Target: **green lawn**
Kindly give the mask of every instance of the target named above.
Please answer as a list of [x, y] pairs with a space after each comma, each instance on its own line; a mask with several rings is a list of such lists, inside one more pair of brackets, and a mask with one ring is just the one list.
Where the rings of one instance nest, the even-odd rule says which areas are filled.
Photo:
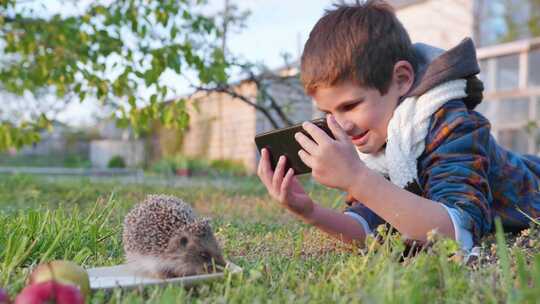
[[[223, 247], [226, 257], [245, 269], [242, 275], [188, 290], [175, 286], [165, 288], [151, 287], [143, 290], [93, 294], [90, 303], [115, 303], [232, 302], [304, 302], [317, 303], [340, 302], [383, 303], [468, 302], [483, 303], [498, 302], [533, 303], [540, 298], [540, 233], [534, 228], [508, 242], [506, 246], [495, 246], [494, 237], [485, 242], [481, 259], [471, 265], [465, 265], [458, 259], [450, 257], [455, 244], [449, 241], [440, 241], [415, 256], [403, 257], [403, 244], [396, 235], [384, 237], [381, 244], [371, 240], [366, 250], [360, 250], [334, 242], [312, 228], [301, 223], [270, 200], [261, 184], [254, 178], [238, 178], [226, 188], [215, 186], [192, 186], [188, 188], [176, 188], [91, 182], [87, 179], [69, 178], [53, 181], [25, 176], [0, 176], [0, 285], [14, 295], [22, 288], [30, 267], [44, 260], [70, 259], [86, 267], [122, 263], [121, 224], [123, 217], [132, 205], [151, 193], [165, 193], [175, 195], [191, 203], [199, 213], [212, 218], [215, 232]], [[305, 180], [305, 184], [315, 200], [335, 208], [343, 208], [341, 193], [316, 186]], [[505, 243], [500, 237], [499, 244]]]

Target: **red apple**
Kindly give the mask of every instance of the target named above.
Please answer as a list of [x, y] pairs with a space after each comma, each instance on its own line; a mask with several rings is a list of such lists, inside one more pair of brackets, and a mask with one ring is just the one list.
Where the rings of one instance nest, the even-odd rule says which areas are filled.
[[8, 294], [4, 289], [0, 288], [0, 304], [9, 304], [10, 302], [9, 296]]
[[60, 304], [84, 304], [84, 297], [78, 287], [71, 285], [67, 285], [52, 281], [39, 283], [26, 286], [16, 298], [15, 300], [15, 304], [47, 304], [51, 303]]
[[69, 284], [78, 286], [85, 297], [88, 297], [90, 293], [90, 288], [89, 277], [85, 269], [73, 262], [61, 260], [58, 260], [38, 265], [35, 270], [33, 270], [29, 278], [28, 283], [29, 285], [53, 280], [63, 284]]

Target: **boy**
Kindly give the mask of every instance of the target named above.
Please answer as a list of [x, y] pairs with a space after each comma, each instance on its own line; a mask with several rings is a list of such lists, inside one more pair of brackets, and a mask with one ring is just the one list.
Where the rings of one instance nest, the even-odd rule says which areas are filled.
[[425, 242], [427, 233], [432, 230], [457, 241], [465, 249], [469, 249], [484, 235], [492, 231], [494, 216], [500, 216], [505, 229], [521, 229], [528, 226], [529, 218], [540, 216], [540, 195], [539, 191], [540, 159], [508, 151], [497, 145], [490, 133], [490, 124], [483, 116], [471, 109], [480, 101], [466, 95], [467, 79], [479, 72], [474, 46], [470, 38], [446, 52], [421, 44], [411, 45], [410, 38], [390, 6], [382, 1], [368, 1], [362, 4], [337, 6], [322, 17], [312, 30], [303, 52], [301, 64], [301, 76], [305, 91], [311, 96], [319, 109], [327, 114], [327, 122], [336, 139], [332, 139], [308, 121], [303, 126], [314, 140], [299, 133], [294, 136], [302, 147], [299, 156], [312, 170], [312, 177], [321, 184], [348, 192], [353, 199], [352, 206], [343, 213], [321, 207], [307, 195], [291, 170], [284, 172], [285, 157], [281, 157], [274, 171], [270, 168], [268, 151], [263, 150], [258, 169], [258, 175], [272, 197], [305, 221], [346, 242], [362, 241], [377, 225], [387, 222], [409, 239]]

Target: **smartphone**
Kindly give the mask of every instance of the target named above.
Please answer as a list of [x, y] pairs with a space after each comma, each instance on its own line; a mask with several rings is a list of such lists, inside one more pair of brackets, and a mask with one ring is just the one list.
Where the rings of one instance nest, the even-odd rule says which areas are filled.
[[[295, 175], [310, 173], [311, 169], [302, 161], [298, 155], [298, 151], [303, 149], [293, 136], [298, 132], [301, 132], [311, 139], [312, 138], [303, 128], [301, 123], [295, 125], [258, 134], [255, 137], [255, 142], [260, 154], [263, 148], [267, 148], [270, 153], [270, 161], [272, 170], [275, 170], [278, 160], [281, 155], [286, 155], [287, 160], [285, 173], [291, 167], [294, 171]], [[333, 139], [336, 139], [326, 123], [326, 118], [320, 118], [309, 121], [321, 129]]]

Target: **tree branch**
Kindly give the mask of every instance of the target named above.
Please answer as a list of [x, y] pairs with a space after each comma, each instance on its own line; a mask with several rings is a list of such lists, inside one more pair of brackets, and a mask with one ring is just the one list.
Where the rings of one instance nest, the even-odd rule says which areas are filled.
[[226, 94], [234, 98], [238, 99], [260, 111], [269, 121], [274, 128], [279, 128], [279, 125], [271, 115], [266, 108], [260, 106], [250, 100], [245, 96], [237, 93], [230, 89], [230, 87], [224, 86], [220, 86], [213, 88], [208, 88], [196, 86], [192, 86], [195, 90], [210, 93], [214, 92]]
[[250, 73], [250, 77], [249, 80], [254, 82], [256, 85], [258, 91], [261, 92], [262, 96], [270, 101], [270, 106], [278, 115], [283, 122], [288, 126], [290, 126], [294, 124], [292, 122], [282, 110], [280, 105], [276, 102], [275, 98], [269, 94], [265, 87], [262, 84], [260, 79], [256, 77], [253, 73]]

